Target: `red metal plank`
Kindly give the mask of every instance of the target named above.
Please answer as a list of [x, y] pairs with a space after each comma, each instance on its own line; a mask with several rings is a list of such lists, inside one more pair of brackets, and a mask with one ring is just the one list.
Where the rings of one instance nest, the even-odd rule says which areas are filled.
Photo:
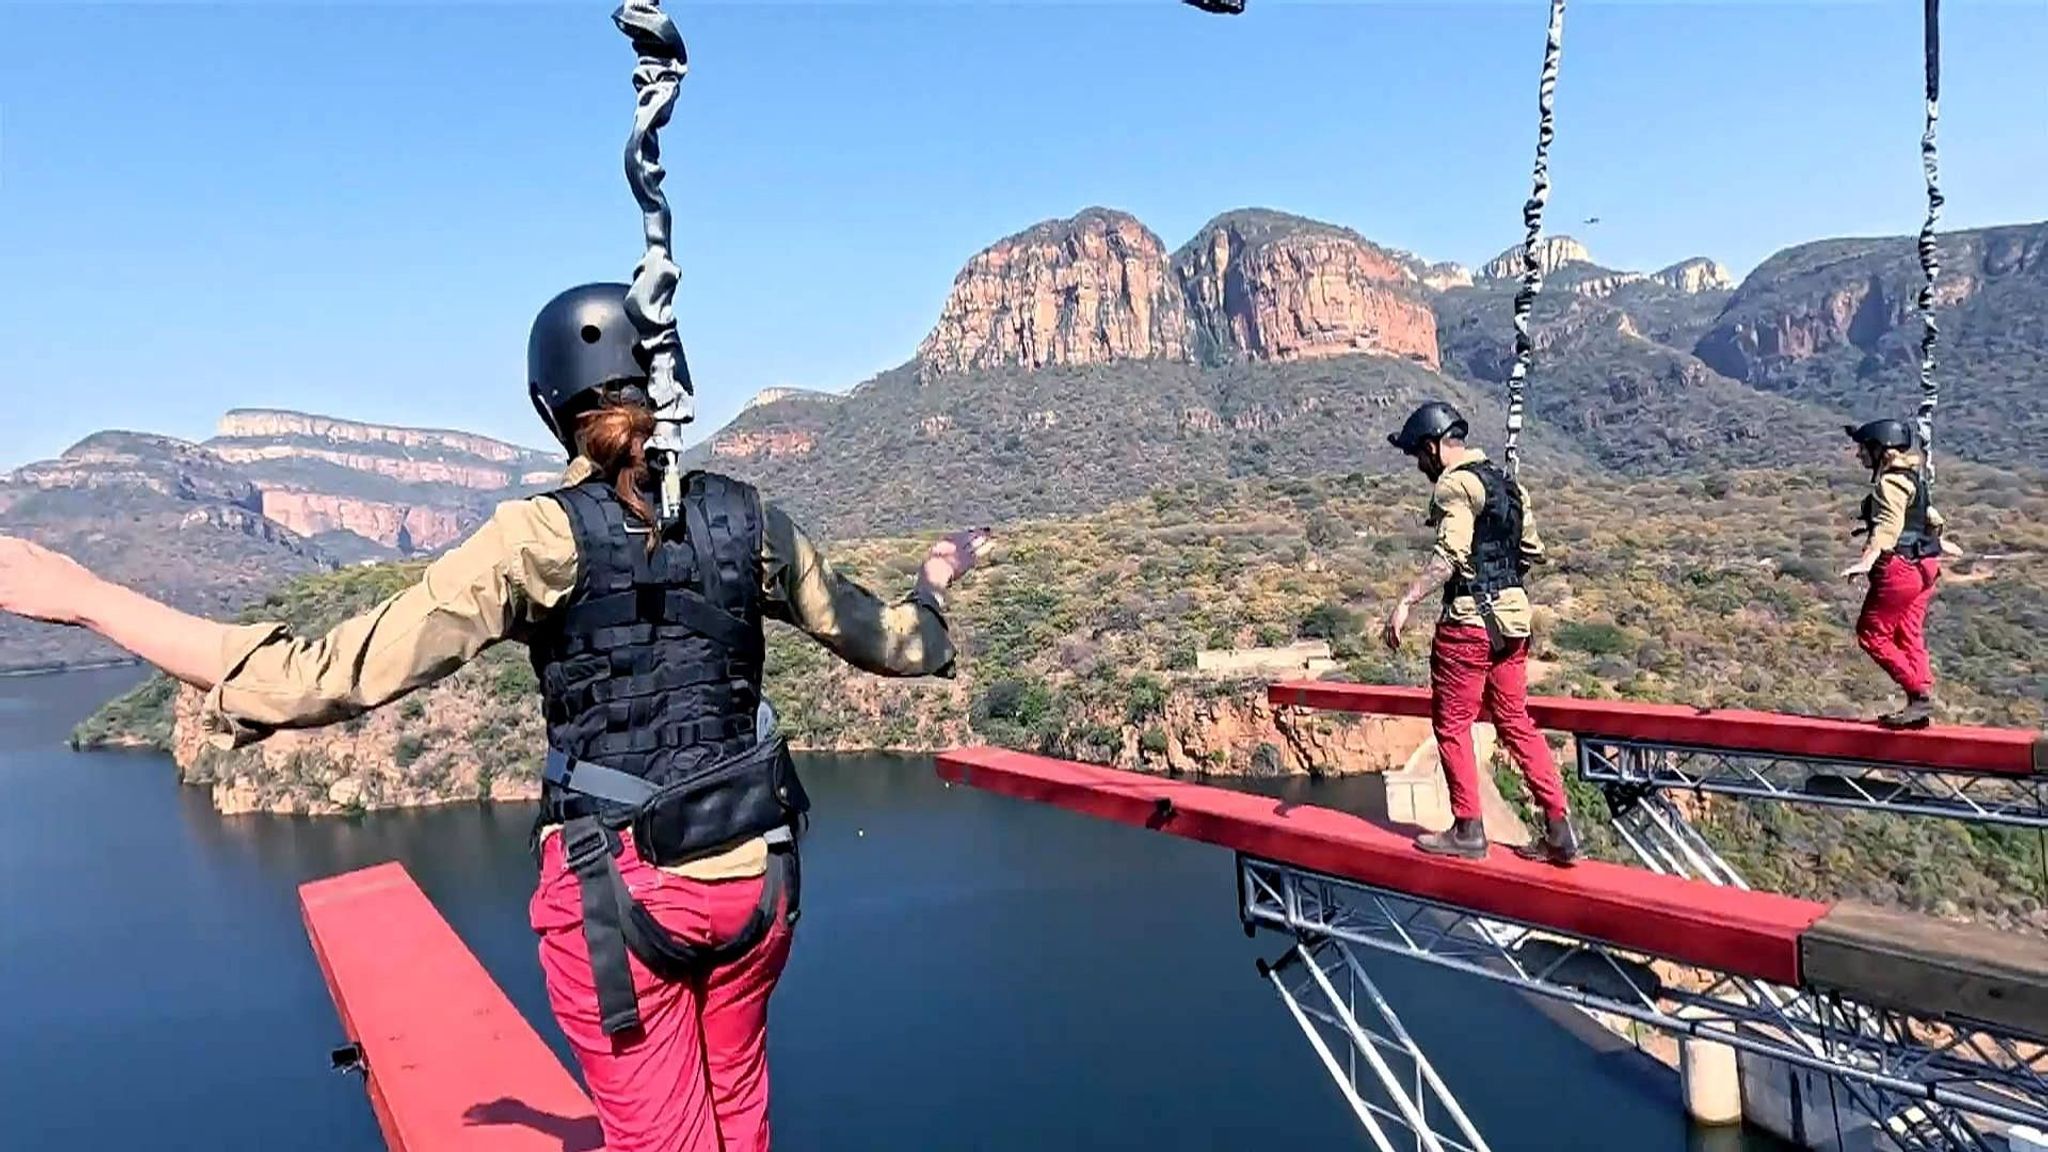
[[[1915, 731], [1889, 731], [1870, 722], [1688, 706], [1560, 697], [1530, 697], [1531, 718], [1542, 728], [1592, 737], [1659, 742], [1725, 750], [1881, 763], [1948, 773], [2012, 776], [2048, 775], [2048, 736], [2037, 731], [1944, 725]], [[1319, 682], [1289, 682], [1271, 685], [1267, 693], [1272, 704], [1379, 715], [1428, 717], [1430, 696], [1426, 688]]]
[[[1746, 891], [1589, 861], [1567, 870], [1524, 860], [1498, 848], [1484, 863], [1432, 856], [1417, 851], [1407, 835], [1350, 814], [1188, 782], [991, 748], [968, 748], [941, 753], [938, 772], [948, 780], [1117, 822], [1143, 826], [1377, 887], [1693, 965], [1794, 986], [1799, 983], [1799, 937], [1829, 910], [1827, 905], [1763, 892]], [[1160, 816], [1159, 801], [1171, 802], [1171, 814]]]
[[435, 909], [399, 863], [387, 863], [302, 885], [299, 893], [306, 927], [345, 1033], [363, 1048], [373, 1109], [391, 1152], [596, 1152], [603, 1139], [587, 1096]]

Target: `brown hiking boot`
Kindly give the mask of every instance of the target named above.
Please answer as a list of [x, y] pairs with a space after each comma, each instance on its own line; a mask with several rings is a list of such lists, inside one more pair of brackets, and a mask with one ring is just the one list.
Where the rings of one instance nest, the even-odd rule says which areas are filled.
[[1878, 721], [1881, 726], [1894, 729], [1918, 729], [1928, 727], [1932, 720], [1933, 702], [1931, 696], [1909, 697], [1905, 709], [1881, 716]]
[[1545, 833], [1542, 838], [1515, 849], [1516, 855], [1524, 859], [1548, 862], [1565, 868], [1575, 864], [1580, 854], [1580, 845], [1568, 814], [1546, 819]]
[[1489, 849], [1483, 822], [1476, 819], [1456, 819], [1448, 831], [1440, 833], [1425, 833], [1415, 838], [1415, 845], [1424, 852], [1476, 860], [1485, 858]]

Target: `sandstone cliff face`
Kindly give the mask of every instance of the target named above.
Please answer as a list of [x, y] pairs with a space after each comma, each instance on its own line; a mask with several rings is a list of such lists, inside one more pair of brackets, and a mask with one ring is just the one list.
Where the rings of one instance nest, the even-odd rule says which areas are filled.
[[212, 449], [222, 460], [245, 464], [269, 461], [316, 460], [354, 471], [414, 484], [443, 484], [488, 491], [502, 489], [519, 484], [529, 474], [512, 467], [492, 467], [456, 460], [419, 459], [352, 452], [293, 444], [239, 444], [222, 440], [213, 442]]
[[1186, 308], [1168, 270], [1165, 248], [1155, 234], [1127, 214], [1097, 208], [1065, 220], [1048, 221], [1006, 239], [976, 255], [957, 277], [937, 324], [917, 350], [926, 375], [1008, 366], [1087, 365], [1122, 359], [1188, 359]]
[[[56, 459], [24, 466], [0, 487], [0, 532], [32, 539], [71, 556], [104, 577], [191, 612], [226, 619], [288, 577], [333, 566], [329, 554], [288, 527], [261, 515], [258, 489], [234, 469], [199, 446], [166, 437], [108, 431], [87, 438]], [[97, 662], [123, 655], [85, 629], [49, 627], [0, 613], [0, 668], [50, 667]]]
[[331, 532], [347, 532], [404, 553], [437, 551], [455, 543], [475, 527], [479, 519], [473, 511], [362, 500], [296, 489], [268, 488], [261, 493], [262, 514], [309, 538]]
[[1451, 261], [1429, 265], [1418, 274], [1418, 281], [1432, 291], [1444, 291], [1455, 288], [1470, 287], [1475, 283], [1472, 271]]
[[771, 387], [760, 391], [750, 398], [741, 408], [742, 413], [788, 400], [810, 403], [830, 404], [843, 398], [833, 393], [793, 387]]
[[1414, 275], [1399, 257], [1346, 230], [1278, 213], [1241, 211], [1216, 219], [1175, 255], [1174, 272], [1187, 298], [1198, 356], [1212, 362], [1244, 358], [1285, 362], [1369, 353], [1404, 357], [1435, 367], [1438, 353], [1434, 312], [1413, 293]]
[[1678, 263], [1652, 274], [1650, 279], [1667, 287], [1686, 294], [1698, 294], [1716, 291], [1727, 291], [1736, 288], [1736, 281], [1726, 268], [1713, 260], [1702, 257], [1696, 257]]
[[[1910, 326], [1909, 338], [1917, 340], [1919, 268], [1908, 238], [1884, 241], [1826, 241], [1782, 251], [1760, 266], [1731, 298], [1718, 325], [1702, 338], [1695, 353], [1720, 373], [1761, 384], [1804, 361], [1849, 348], [1873, 354], [1887, 338]], [[2048, 291], [2048, 223], [1947, 234], [1938, 240], [1944, 265], [1936, 287], [1937, 309], [1963, 308], [1988, 291], [2033, 299]], [[1893, 358], [1905, 358], [1901, 345], [1890, 350]], [[1951, 348], [1960, 332], [1947, 333]]]
[[558, 482], [563, 464], [549, 454], [462, 432], [387, 426], [292, 412], [238, 409], [223, 417], [208, 447], [217, 458], [240, 467], [261, 495], [250, 504], [304, 536], [344, 532], [400, 553], [433, 552], [451, 545], [478, 526], [497, 500], [514, 497]]
[[[1559, 235], [1540, 238], [1536, 250], [1536, 257], [1539, 268], [1546, 276], [1570, 263], [1592, 263], [1591, 253], [1581, 242], [1569, 236]], [[1479, 274], [1482, 279], [1519, 279], [1523, 274], [1523, 250], [1520, 244], [1507, 249], [1483, 266]]]
[[1913, 300], [1889, 290], [1879, 278], [1872, 277], [1838, 285], [1758, 315], [1730, 317], [1703, 338], [1695, 353], [1717, 371], [1734, 378], [1755, 381], [1767, 375], [1772, 369], [1850, 345], [1867, 349], [1912, 314]]
[[816, 436], [811, 432], [794, 429], [764, 429], [758, 430], [722, 432], [711, 440], [710, 449], [714, 457], [744, 460], [775, 458], [806, 455], [816, 447]]
[[12, 475], [15, 482], [38, 490], [147, 490], [173, 499], [214, 501], [256, 510], [260, 503], [256, 486], [227, 466], [219, 456], [198, 445], [164, 436], [121, 432], [103, 432], [84, 439], [56, 459], [23, 466]]
[[410, 450], [450, 452], [507, 464], [526, 464], [536, 454], [530, 450], [482, 436], [457, 431], [386, 426], [278, 410], [242, 409], [228, 412], [217, 424], [216, 436], [226, 439], [261, 439], [301, 437], [344, 443], [387, 445]]

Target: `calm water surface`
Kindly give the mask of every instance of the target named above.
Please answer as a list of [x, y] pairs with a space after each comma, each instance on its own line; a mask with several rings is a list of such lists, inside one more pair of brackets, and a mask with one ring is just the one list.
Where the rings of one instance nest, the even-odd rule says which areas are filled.
[[[770, 1029], [779, 1149], [1365, 1149], [1369, 1144], [1252, 960], [1281, 952], [1277, 937], [1246, 941], [1234, 917], [1233, 861], [1226, 852], [942, 785], [921, 758], [828, 758], [803, 764], [817, 810], [806, 852], [804, 916]], [[62, 743], [73, 723], [140, 674], [120, 669], [0, 682], [0, 849], [0, 1148], [370, 1151], [382, 1147], [358, 1081], [327, 1071], [327, 1049], [343, 1039], [299, 922], [294, 890], [301, 881], [391, 859], [401, 860], [471, 948], [558, 1052], [524, 911], [533, 869], [524, 850], [530, 807], [473, 807], [345, 820], [214, 814], [204, 792], [176, 787], [167, 761], [153, 754], [71, 753]], [[1752, 1152], [1783, 1147], [1758, 1135], [1688, 1130], [1670, 1077], [1571, 1035], [1522, 997], [1483, 983], [1386, 957], [1373, 968], [1495, 1149]], [[1376, 804], [1371, 782], [1275, 789], [1332, 806]]]

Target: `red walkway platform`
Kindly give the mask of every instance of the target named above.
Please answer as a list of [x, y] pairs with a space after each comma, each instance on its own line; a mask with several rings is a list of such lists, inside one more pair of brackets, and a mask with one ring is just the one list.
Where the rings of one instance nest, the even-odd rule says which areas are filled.
[[398, 863], [388, 863], [303, 885], [299, 891], [306, 927], [346, 1036], [361, 1046], [371, 1104], [391, 1152], [597, 1152], [603, 1141], [590, 1102], [579, 1086]]
[[1844, 992], [1859, 1000], [1921, 1013], [1990, 1022], [2026, 1035], [2048, 1038], [2048, 940], [1857, 906], [1826, 904], [1591, 861], [1563, 870], [1497, 850], [1484, 862], [1422, 854], [1410, 841], [1417, 828], [1388, 828], [1361, 816], [1202, 784], [992, 748], [950, 750], [938, 758], [940, 776], [973, 787], [1220, 846], [1251, 856], [1575, 938], [1773, 984]]
[[[2048, 775], [2048, 735], [2025, 730], [1948, 726], [1912, 731], [1889, 731], [1870, 723], [1838, 719], [1633, 702], [1532, 696], [1528, 703], [1532, 718], [1540, 728], [1588, 737], [1702, 748], [1720, 751], [1866, 763], [1944, 773], [2021, 777]], [[1319, 682], [1289, 682], [1269, 686], [1268, 698], [1275, 705], [1376, 715], [1427, 717], [1431, 712], [1426, 688]]]

